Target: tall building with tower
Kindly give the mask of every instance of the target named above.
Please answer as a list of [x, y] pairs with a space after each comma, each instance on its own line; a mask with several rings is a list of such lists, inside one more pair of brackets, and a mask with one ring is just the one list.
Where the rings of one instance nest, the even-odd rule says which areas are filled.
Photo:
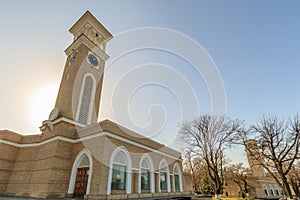
[[249, 165], [252, 173], [252, 176], [248, 178], [249, 182], [253, 189], [252, 190], [253, 194], [255, 194], [254, 196], [262, 198], [269, 199], [279, 198], [283, 196], [284, 196], [283, 191], [281, 187], [270, 174], [266, 173], [264, 168], [262, 164], [263, 164], [263, 159], [258, 149], [257, 141], [255, 140], [249, 140], [245, 142], [245, 148], [248, 160]]
[[98, 122], [98, 116], [104, 72], [105, 62], [109, 57], [106, 52], [106, 43], [114, 36], [88, 11], [71, 27], [70, 32], [74, 38], [72, 43], [65, 51], [67, 57], [54, 109], [50, 112], [49, 119], [43, 122], [40, 128], [41, 134], [26, 136], [6, 130], [0, 130], [0, 195], [25, 196], [48, 198], [79, 197], [89, 199], [139, 199], [151, 197], [182, 196], [190, 193], [191, 187], [191, 179], [183, 175], [181, 154], [176, 151], [126, 128], [108, 120]]
[[[244, 196], [251, 195], [249, 196], [255, 197], [259, 199], [278, 199], [285, 196], [280, 184], [279, 185], [276, 181], [269, 173], [265, 172], [263, 165], [263, 159], [258, 149], [257, 142], [256, 140], [249, 140], [245, 142], [245, 148], [249, 166], [251, 170], [251, 174], [248, 174], [244, 177], [247, 184], [247, 190], [241, 191], [241, 189], [236, 182], [236, 180], [234, 181], [230, 174], [225, 176], [226, 183], [224, 189], [225, 193], [230, 196], [237, 196], [244, 192]], [[245, 182], [243, 182], [239, 184], [244, 186]]]

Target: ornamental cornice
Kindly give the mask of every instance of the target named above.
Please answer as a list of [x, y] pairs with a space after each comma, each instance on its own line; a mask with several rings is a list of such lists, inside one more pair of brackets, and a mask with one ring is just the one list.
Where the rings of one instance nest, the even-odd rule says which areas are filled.
[[91, 51], [103, 60], [105, 61], [110, 57], [102, 50], [83, 34], [81, 34], [65, 51], [66, 55], [68, 56], [76, 49], [82, 44], [83, 44], [88, 47]]

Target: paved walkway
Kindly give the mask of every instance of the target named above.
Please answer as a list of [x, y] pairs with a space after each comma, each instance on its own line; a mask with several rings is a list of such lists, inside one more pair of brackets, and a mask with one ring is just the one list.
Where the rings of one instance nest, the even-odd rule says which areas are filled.
[[0, 195], [0, 200], [39, 200], [35, 198], [23, 197], [1, 197]]
[[[76, 198], [55, 198], [47, 199], [49, 198], [45, 199], [40, 198], [24, 197], [4, 197], [0, 196], [0, 200], [82, 200], [84, 199]], [[177, 198], [167, 197], [162, 197], [160, 198], [145, 198], [143, 199], [147, 200], [145, 199], [150, 200], [165, 199], [163, 200], [170, 199], [174, 199], [174, 200], [176, 199], [181, 200], [186, 198], [182, 198], [178, 197]], [[208, 200], [204, 198], [202, 198], [200, 199], [203, 200]]]
[[[41, 198], [23, 197], [4, 197], [0, 196], [0, 200], [46, 200]], [[53, 198], [49, 199], [47, 198], [47, 200], [82, 200], [80, 199], [67, 198], [61, 199], [58, 198], [54, 199]]]

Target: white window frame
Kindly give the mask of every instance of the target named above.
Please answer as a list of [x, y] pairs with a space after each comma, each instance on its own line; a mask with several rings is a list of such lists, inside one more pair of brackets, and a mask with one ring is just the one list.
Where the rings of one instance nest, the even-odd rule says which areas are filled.
[[160, 179], [161, 169], [166, 168], [167, 174], [167, 192], [171, 192], [170, 183], [170, 176], [168, 164], [166, 160], [164, 159], [162, 159], [159, 165], [159, 169], [158, 182], [159, 185], [158, 186], [159, 192], [163, 192], [161, 190], [161, 186]]
[[[175, 163], [173, 167], [173, 191], [176, 192], [177, 192], [175, 186], [175, 175], [178, 175], [179, 177], [179, 191], [181, 192], [183, 191], [182, 184], [182, 175], [181, 170], [178, 164], [179, 163]], [[179, 173], [175, 173], [175, 168], [177, 168], [178, 172]]]
[[[273, 196], [273, 197], [276, 196], [276, 195], [273, 188], [271, 184], [269, 184], [269, 190], [273, 192], [269, 192], [271, 193], [268, 195], [272, 197]], [[272, 194], [273, 194], [273, 195], [272, 195]]]
[[[274, 192], [274, 196], [276, 196], [281, 196], [279, 188], [277, 185], [273, 185], [275, 186], [273, 187], [274, 191], [272, 192]], [[277, 190], [278, 191], [278, 195], [277, 194], [275, 191]], [[275, 188], [276, 189], [274, 189], [274, 188]]]
[[146, 169], [148, 170], [150, 171], [150, 192], [153, 193], [155, 192], [154, 174], [154, 166], [153, 161], [150, 155], [146, 153], [144, 154], [143, 155], [140, 160], [139, 166], [139, 170], [138, 187], [138, 193], [141, 193], [142, 189], [141, 191], [141, 181], [142, 169], [145, 169], [145, 168], [142, 167], [142, 164], [145, 158], [146, 160], [147, 158], [149, 166], [150, 168]]
[[127, 149], [123, 146], [119, 146], [121, 147], [117, 147], [112, 153], [110, 159], [109, 172], [107, 190], [107, 195], [110, 195], [111, 193], [112, 176], [113, 168], [113, 164], [123, 165], [125, 164], [121, 163], [114, 162], [114, 158], [121, 152], [125, 155], [126, 163], [126, 187], [125, 185], [126, 194], [131, 194], [131, 190], [132, 166], [132, 160], [130, 154]]
[[[262, 188], [263, 188], [264, 195], [268, 196], [269, 197], [270, 196], [269, 191], [269, 189], [264, 183]], [[265, 194], [265, 189], [267, 192], [267, 194]]]

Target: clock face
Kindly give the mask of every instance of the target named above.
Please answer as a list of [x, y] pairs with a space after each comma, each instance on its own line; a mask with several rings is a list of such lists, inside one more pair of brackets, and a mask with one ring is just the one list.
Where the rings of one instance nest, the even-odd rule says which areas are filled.
[[92, 54], [89, 54], [88, 56], [88, 60], [93, 66], [97, 67], [99, 63], [98, 59], [96, 58], [97, 57]]
[[76, 52], [74, 52], [71, 57], [70, 60], [70, 64], [72, 64], [76, 59], [78, 53]]

